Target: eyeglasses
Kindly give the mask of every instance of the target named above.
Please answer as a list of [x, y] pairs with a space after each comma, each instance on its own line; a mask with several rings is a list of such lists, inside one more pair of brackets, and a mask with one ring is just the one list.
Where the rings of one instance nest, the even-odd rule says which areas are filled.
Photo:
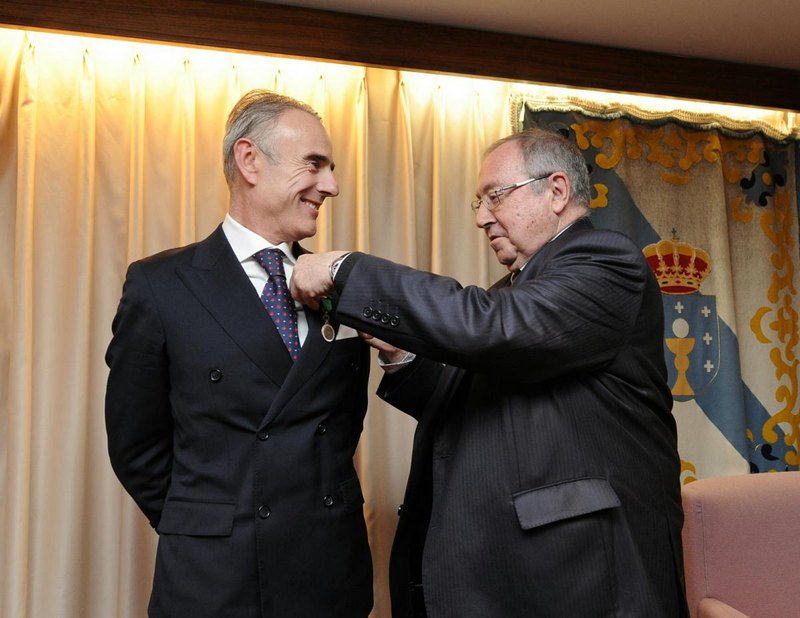
[[474, 212], [478, 211], [482, 204], [488, 211], [492, 211], [498, 207], [500, 203], [500, 198], [501, 194], [508, 192], [520, 187], [539, 180], [549, 178], [554, 172], [547, 173], [549, 174], [531, 178], [521, 182], [490, 190], [481, 197], [471, 202], [471, 207]]

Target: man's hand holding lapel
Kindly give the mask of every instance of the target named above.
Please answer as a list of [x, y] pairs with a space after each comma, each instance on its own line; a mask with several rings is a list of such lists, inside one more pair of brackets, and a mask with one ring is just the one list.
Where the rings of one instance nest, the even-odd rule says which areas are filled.
[[294, 267], [290, 289], [292, 296], [295, 300], [316, 310], [319, 306], [319, 299], [334, 291], [334, 285], [330, 270], [333, 262], [345, 255], [347, 251], [332, 251], [324, 253], [300, 255]]

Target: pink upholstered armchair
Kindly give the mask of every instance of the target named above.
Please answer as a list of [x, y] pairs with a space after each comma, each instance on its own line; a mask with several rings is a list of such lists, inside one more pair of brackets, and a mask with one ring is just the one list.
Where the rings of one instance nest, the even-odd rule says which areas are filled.
[[687, 595], [692, 618], [800, 618], [800, 472], [780, 472], [702, 479], [684, 486], [682, 496], [685, 519], [683, 534]]

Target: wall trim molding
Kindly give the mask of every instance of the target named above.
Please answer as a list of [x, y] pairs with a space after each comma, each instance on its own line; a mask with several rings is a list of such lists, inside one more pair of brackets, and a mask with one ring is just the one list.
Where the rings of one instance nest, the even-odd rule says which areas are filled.
[[800, 111], [800, 71], [549, 40], [537, 38], [280, 5], [250, 0], [40, 0], [0, 2], [0, 24], [15, 27], [60, 31], [316, 59], [363, 65], [465, 75], [640, 94], [645, 94]]

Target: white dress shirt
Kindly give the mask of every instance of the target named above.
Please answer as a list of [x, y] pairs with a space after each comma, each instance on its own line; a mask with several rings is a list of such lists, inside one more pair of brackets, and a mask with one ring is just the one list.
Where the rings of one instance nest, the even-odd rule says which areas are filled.
[[[261, 250], [277, 248], [282, 252], [287, 285], [290, 285], [295, 259], [292, 254], [290, 245], [284, 242], [278, 245], [274, 245], [254, 232], [240, 224], [227, 214], [222, 224], [223, 231], [236, 257], [260, 298], [262, 292], [268, 280], [266, 271], [253, 256]], [[297, 322], [299, 343], [302, 346], [308, 333], [308, 324], [302, 303], [294, 302], [297, 310]]]

